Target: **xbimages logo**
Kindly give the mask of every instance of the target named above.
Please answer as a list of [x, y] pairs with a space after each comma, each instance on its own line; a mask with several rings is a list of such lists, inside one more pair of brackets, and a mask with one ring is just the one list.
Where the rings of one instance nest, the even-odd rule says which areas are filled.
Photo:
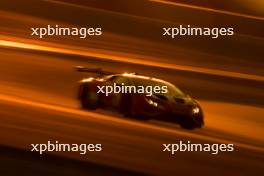
[[178, 143], [170, 144], [163, 144], [163, 152], [168, 152], [172, 154], [173, 155], [177, 153], [178, 152], [206, 152], [210, 153], [214, 155], [219, 154], [219, 152], [231, 152], [235, 150], [234, 148], [234, 144], [205, 144], [191, 143], [191, 141], [183, 142], [185, 141], [179, 141]]
[[168, 89], [167, 86], [145, 86], [141, 85], [137, 86], [126, 85], [123, 83], [120, 85], [119, 85], [115, 83], [113, 85], [105, 86], [97, 86], [98, 91], [96, 92], [98, 93], [102, 93], [108, 96], [113, 93], [116, 94], [122, 93], [125, 94], [131, 93], [138, 94], [146, 94], [146, 96], [151, 96], [154, 94], [160, 94], [160, 93], [164, 94], [168, 93]]
[[190, 25], [185, 26], [181, 25], [180, 25], [176, 27], [164, 27], [163, 30], [163, 36], [168, 36], [172, 38], [173, 39], [177, 37], [178, 36], [209, 36], [214, 39], [218, 38], [220, 36], [233, 36], [234, 34], [234, 29], [230, 27], [228, 28], [224, 27], [220, 28], [217, 27], [213, 28], [203, 27], [205, 28], [197, 27], [193, 27]]
[[87, 36], [98, 36], [102, 35], [102, 28], [98, 27], [97, 28], [89, 27], [90, 28], [84, 27], [79, 28], [75, 27], [61, 27], [58, 25], [53, 26], [51, 25], [47, 25], [47, 27], [41, 27], [31, 28], [32, 33], [30, 34], [33, 36], [39, 36], [37, 37], [42, 38], [45, 36], [77, 36], [82, 39], [87, 38]]
[[31, 144], [31, 151], [38, 152], [40, 153], [38, 154], [42, 154], [45, 152], [78, 152], [82, 155], [86, 154], [88, 152], [95, 152], [102, 151], [102, 144], [69, 144], [59, 143], [59, 141], [55, 141], [55, 142], [48, 141], [47, 143], [39, 144]]

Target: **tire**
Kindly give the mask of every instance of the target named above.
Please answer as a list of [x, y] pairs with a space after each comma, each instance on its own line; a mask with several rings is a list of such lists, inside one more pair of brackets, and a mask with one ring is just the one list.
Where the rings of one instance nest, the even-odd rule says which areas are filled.
[[189, 118], [185, 118], [187, 117], [183, 118], [182, 118], [179, 123], [182, 128], [186, 129], [191, 130], [195, 128], [196, 128], [196, 124], [193, 119]]
[[81, 105], [83, 109], [85, 109], [94, 110], [98, 108], [99, 102], [98, 96], [97, 93], [93, 92], [90, 91], [88, 86], [84, 86], [82, 91], [80, 99], [81, 101]]

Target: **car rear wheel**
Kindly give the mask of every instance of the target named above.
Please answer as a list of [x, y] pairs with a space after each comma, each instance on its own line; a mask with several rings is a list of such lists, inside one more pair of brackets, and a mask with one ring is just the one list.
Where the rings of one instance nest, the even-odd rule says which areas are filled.
[[90, 91], [89, 87], [88, 86], [84, 86], [82, 91], [81, 98], [81, 102], [82, 108], [86, 109], [95, 110], [97, 108], [98, 108], [99, 103], [97, 102], [99, 102], [97, 93], [95, 92]]

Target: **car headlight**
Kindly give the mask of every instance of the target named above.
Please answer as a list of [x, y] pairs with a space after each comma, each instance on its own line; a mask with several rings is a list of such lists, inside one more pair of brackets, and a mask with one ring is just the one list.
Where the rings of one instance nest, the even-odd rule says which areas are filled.
[[194, 107], [192, 110], [193, 115], [194, 114], [198, 114], [200, 112], [200, 108], [198, 107]]
[[146, 99], [149, 104], [155, 107], [159, 106], [158, 105], [158, 103], [150, 99]]

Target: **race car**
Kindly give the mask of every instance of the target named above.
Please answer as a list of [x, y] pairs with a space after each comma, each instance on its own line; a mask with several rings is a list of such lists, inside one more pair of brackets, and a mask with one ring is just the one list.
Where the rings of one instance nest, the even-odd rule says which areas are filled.
[[98, 76], [81, 79], [79, 87], [78, 98], [83, 109], [94, 110], [98, 108], [118, 110], [120, 112], [126, 117], [131, 117], [143, 119], [156, 119], [173, 122], [177, 122], [182, 127], [188, 129], [201, 128], [204, 124], [204, 116], [200, 104], [194, 99], [184, 93], [174, 85], [166, 81], [151, 77], [139, 75], [135, 73], [115, 73], [103, 71], [102, 69], [92, 69], [80, 66], [76, 66], [76, 70], [80, 72], [87, 72], [94, 73]]

